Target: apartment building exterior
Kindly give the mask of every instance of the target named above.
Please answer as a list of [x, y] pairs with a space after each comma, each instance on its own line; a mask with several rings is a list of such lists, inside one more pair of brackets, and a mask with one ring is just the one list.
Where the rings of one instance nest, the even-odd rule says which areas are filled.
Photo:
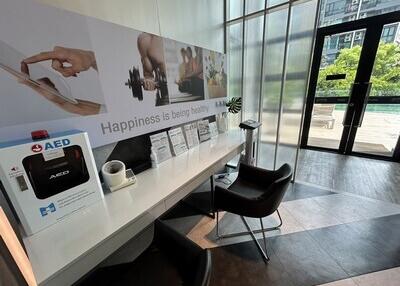
[[[394, 11], [400, 10], [400, 0], [326, 0], [321, 2], [321, 11], [319, 21], [319, 26], [322, 27], [369, 17]], [[331, 64], [335, 60], [341, 49], [346, 48], [350, 48], [356, 45], [361, 45], [364, 39], [365, 31], [361, 30], [352, 32], [333, 35], [327, 39], [326, 39], [324, 47], [324, 60], [325, 64]], [[393, 23], [384, 27], [381, 40], [387, 43], [398, 41], [400, 40], [400, 23]]]

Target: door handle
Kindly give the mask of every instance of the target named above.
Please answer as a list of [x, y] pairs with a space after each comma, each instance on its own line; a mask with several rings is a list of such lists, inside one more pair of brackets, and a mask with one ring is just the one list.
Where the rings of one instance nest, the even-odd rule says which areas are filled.
[[354, 126], [359, 127], [361, 127], [368, 102], [368, 100], [372, 84], [371, 82], [370, 82], [361, 83], [361, 85], [362, 91], [365, 95], [361, 104], [360, 102], [360, 116], [354, 120]]
[[371, 87], [371, 82], [364, 82], [362, 83], [356, 83], [352, 84], [352, 87], [350, 91], [350, 94], [347, 106], [343, 120], [343, 126], [348, 127], [352, 126], [355, 127], [361, 127], [362, 122], [364, 117], [365, 110], [367, 105], [369, 95]]
[[354, 114], [354, 105], [353, 98], [355, 86], [357, 84], [353, 83], [350, 90], [349, 97], [344, 115], [342, 124], [344, 127], [348, 127], [352, 125], [353, 118]]

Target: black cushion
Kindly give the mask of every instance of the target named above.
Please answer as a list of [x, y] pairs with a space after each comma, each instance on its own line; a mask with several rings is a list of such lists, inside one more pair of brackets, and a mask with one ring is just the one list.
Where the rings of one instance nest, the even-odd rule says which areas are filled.
[[229, 188], [230, 191], [235, 193], [240, 194], [250, 199], [255, 199], [263, 195], [264, 191], [263, 187], [253, 182], [246, 180], [241, 180], [239, 179], [234, 182]]
[[216, 210], [223, 210], [244, 216], [259, 218], [267, 216], [276, 211], [289, 185], [292, 175], [291, 167], [287, 164], [282, 165], [278, 170], [273, 171], [267, 170], [241, 163], [239, 167], [239, 171], [237, 179], [228, 189], [217, 186], [215, 188], [215, 198], [214, 203]]

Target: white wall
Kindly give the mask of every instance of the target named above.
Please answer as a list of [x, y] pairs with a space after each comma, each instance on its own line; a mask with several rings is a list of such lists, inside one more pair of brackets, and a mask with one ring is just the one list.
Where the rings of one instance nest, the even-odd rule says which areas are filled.
[[37, 1], [82, 14], [111, 22], [176, 40], [216, 51], [223, 52], [223, 0], [111, 0], [39, 0]]

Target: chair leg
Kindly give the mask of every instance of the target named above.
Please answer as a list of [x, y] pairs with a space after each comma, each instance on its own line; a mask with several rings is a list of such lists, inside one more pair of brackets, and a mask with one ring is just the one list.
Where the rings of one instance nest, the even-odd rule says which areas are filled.
[[[219, 226], [218, 211], [215, 213], [217, 213], [216, 217], [217, 217], [216, 229], [217, 237], [218, 239], [235, 237], [239, 236], [248, 235], [251, 233], [249, 231], [239, 232], [236, 233], [219, 235]], [[273, 227], [268, 228], [264, 228], [262, 225], [261, 229], [253, 230], [252, 232], [257, 234], [258, 233], [263, 233], [266, 231], [270, 231], [279, 229], [282, 225], [283, 224], [281, 216], [278, 210], [277, 209], [277, 213], [280, 221], [278, 225]]]
[[[267, 243], [266, 238], [264, 230], [262, 233], [264, 245], [265, 254], [266, 254], [268, 260], [269, 262], [269, 258], [267, 248]], [[264, 229], [262, 218], [260, 218], [261, 229]]]
[[[269, 263], [268, 262], [270, 259], [267, 253], [266, 242], [265, 234], [263, 231], [263, 237], [265, 249], [265, 251], [262, 247], [258, 241], [256, 237], [254, 232], [251, 229], [247, 222], [243, 216], [240, 217], [248, 230], [260, 252], [263, 258], [265, 263]], [[262, 224], [262, 220], [260, 219], [261, 220], [261, 224]], [[262, 227], [263, 229], [263, 226]]]
[[219, 212], [220, 211], [216, 210], [216, 235], [217, 239], [220, 239], [221, 238], [219, 234]]

